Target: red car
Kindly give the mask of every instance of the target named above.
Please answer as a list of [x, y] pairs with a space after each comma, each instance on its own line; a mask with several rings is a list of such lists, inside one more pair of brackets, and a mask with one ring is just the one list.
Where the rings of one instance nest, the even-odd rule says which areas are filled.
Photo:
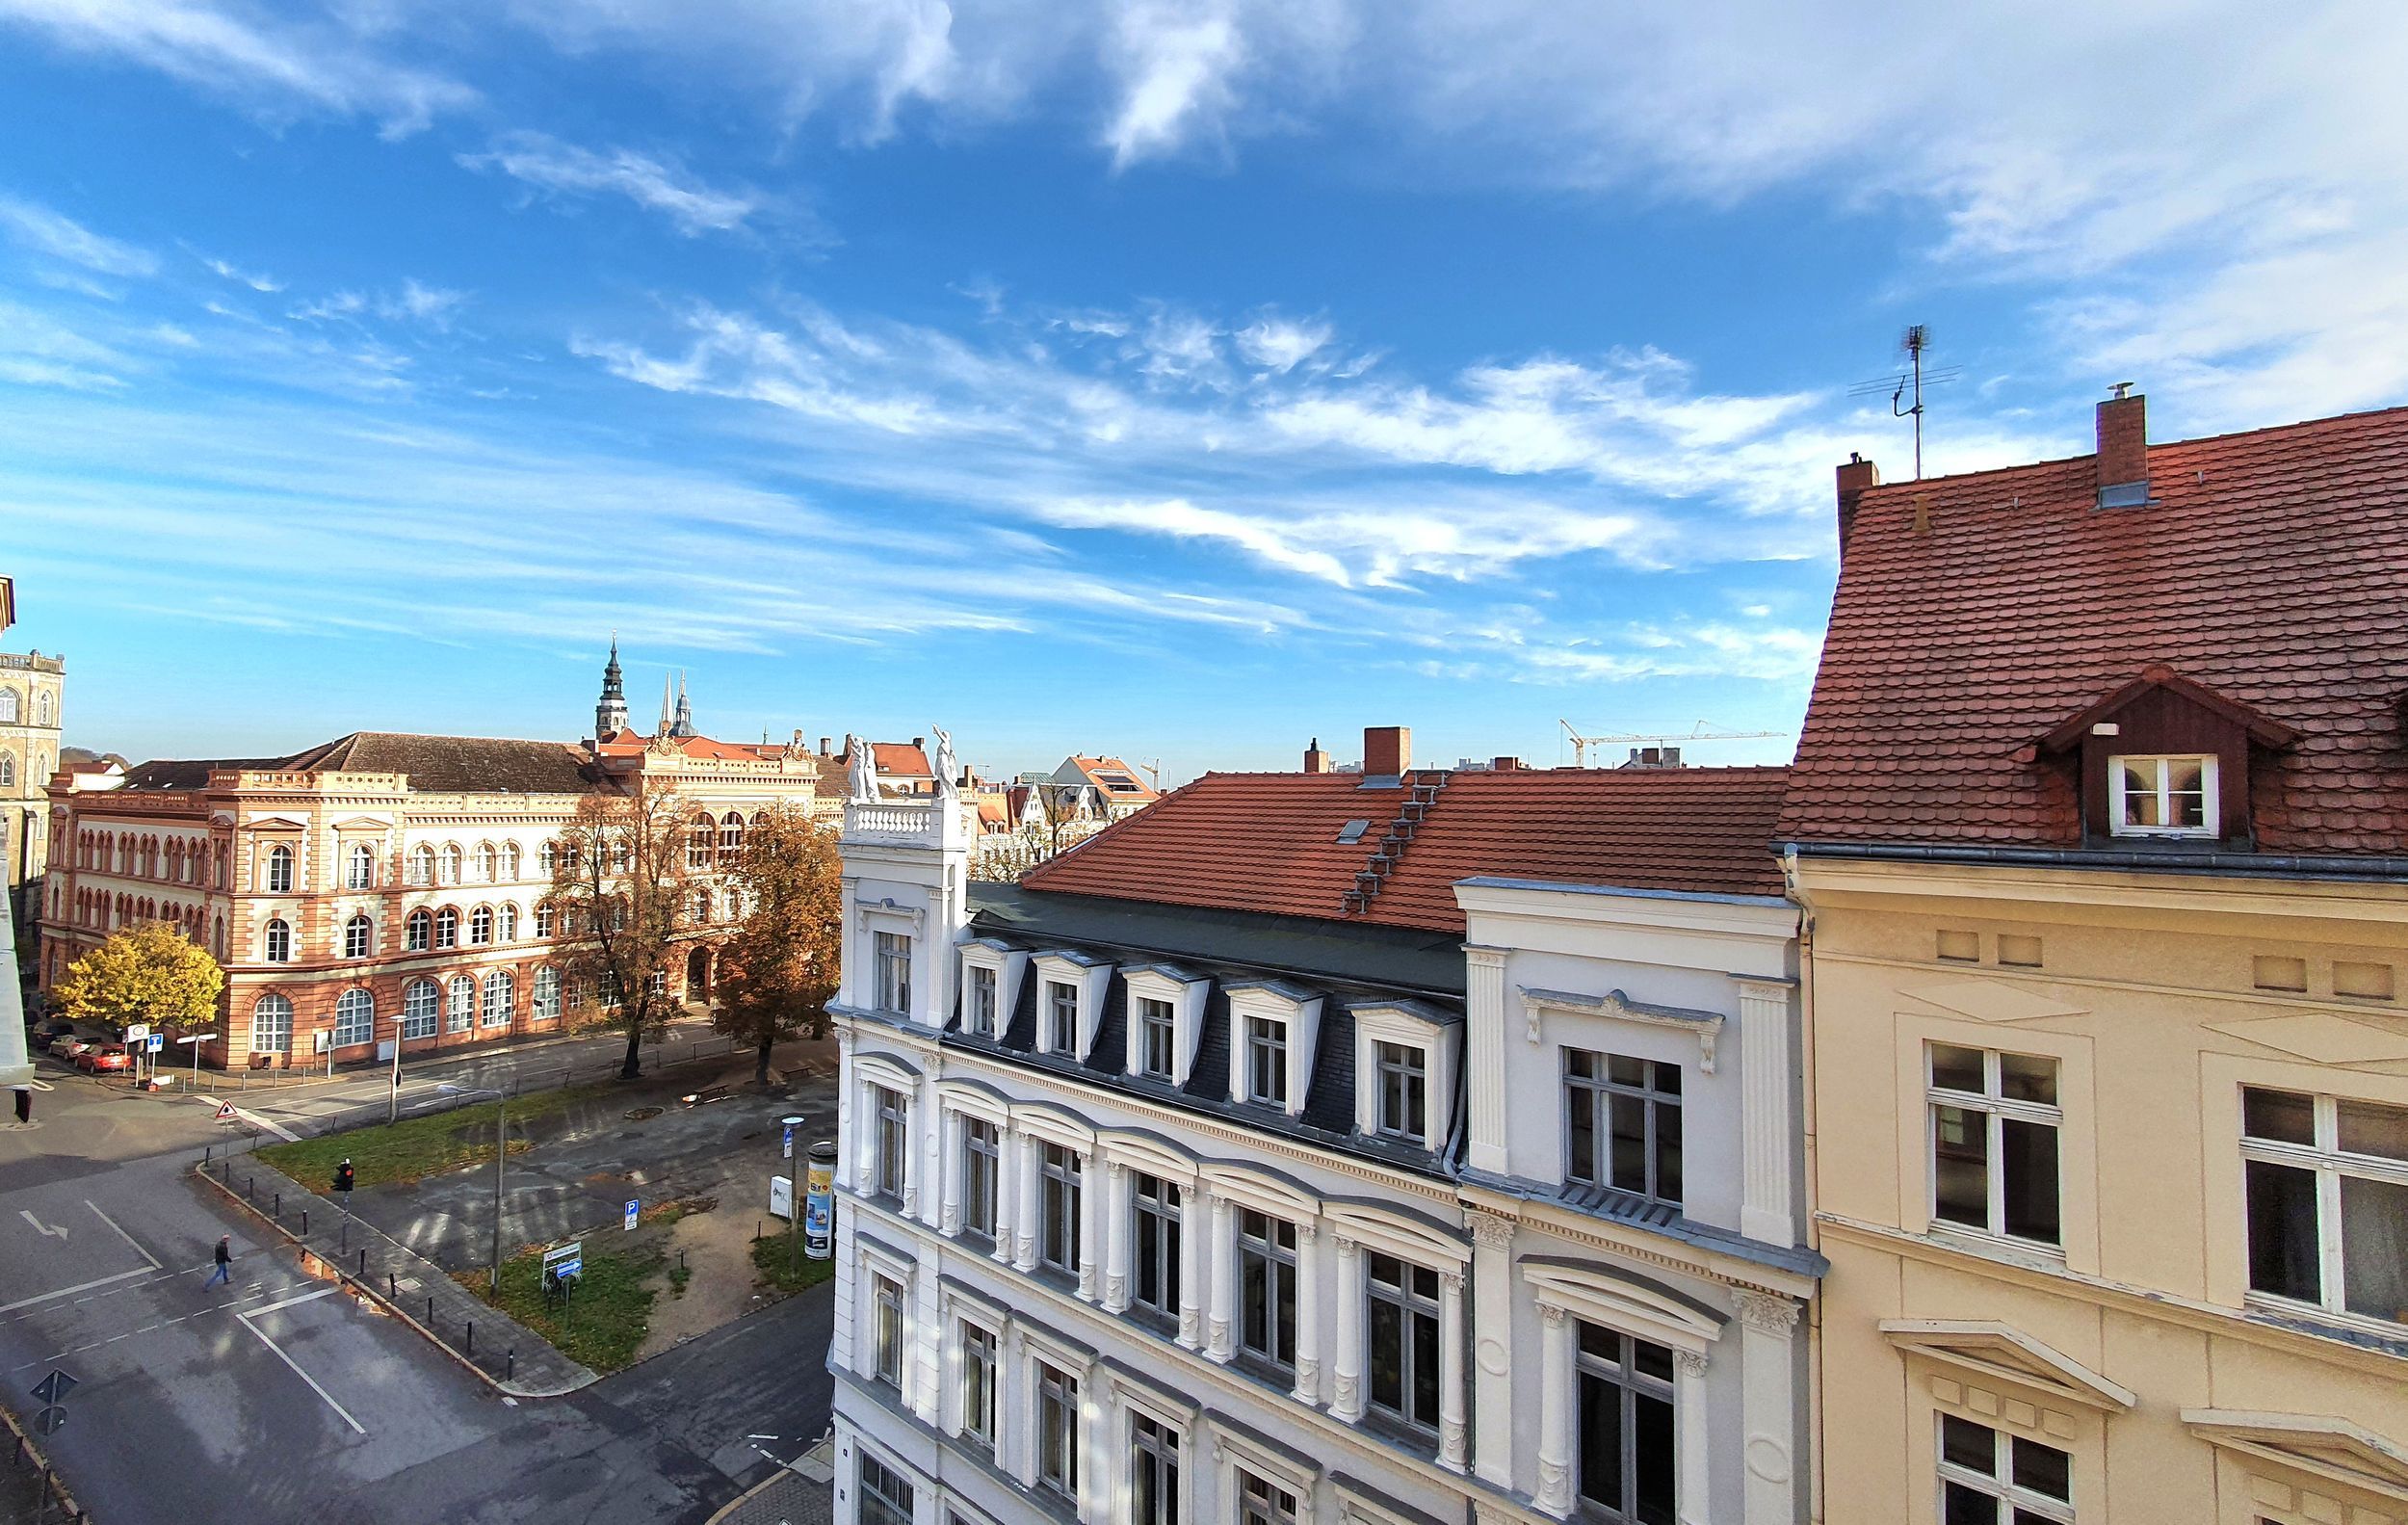
[[84, 1048], [73, 1056], [73, 1062], [79, 1069], [95, 1074], [105, 1071], [122, 1071], [130, 1069], [132, 1061], [123, 1043], [104, 1043]]

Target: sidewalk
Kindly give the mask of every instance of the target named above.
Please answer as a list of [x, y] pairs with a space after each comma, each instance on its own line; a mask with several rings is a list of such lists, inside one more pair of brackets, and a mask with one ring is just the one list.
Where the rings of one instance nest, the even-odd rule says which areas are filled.
[[[190, 1065], [160, 1066], [159, 1076], [173, 1083], [153, 1093], [136, 1085], [128, 1075], [116, 1073], [97, 1077], [106, 1088], [132, 1095], [154, 1095], [173, 1100], [212, 1090], [236, 1094], [256, 1091], [270, 1100], [278, 1095], [380, 1081], [390, 1072], [389, 1059], [342, 1062], [328, 1075], [320, 1062], [304, 1069], [254, 1071], [202, 1066], [196, 1082]], [[435, 1079], [462, 1065], [508, 1059], [567, 1045], [624, 1046], [623, 1032], [589, 1029], [572, 1033], [516, 1035], [469, 1042], [450, 1050], [438, 1048], [406, 1052], [401, 1069], [406, 1081], [414, 1078]], [[704, 1015], [691, 1012], [668, 1023], [663, 1040], [645, 1039], [641, 1062], [646, 1072], [666, 1065], [684, 1063], [697, 1046], [725, 1042], [731, 1052], [733, 1041], [719, 1039]], [[687, 1050], [672, 1057], [670, 1049]]]
[[708, 1525], [834, 1525], [832, 1471], [826, 1459], [832, 1442], [825, 1441], [717, 1512]]
[[506, 1394], [522, 1398], [557, 1397], [596, 1381], [596, 1374], [565, 1356], [540, 1336], [484, 1301], [435, 1266], [333, 1203], [252, 1157], [217, 1160], [215, 1170], [196, 1164], [194, 1173], [203, 1182], [275, 1228], [321, 1263], [322, 1268], [354, 1286]]

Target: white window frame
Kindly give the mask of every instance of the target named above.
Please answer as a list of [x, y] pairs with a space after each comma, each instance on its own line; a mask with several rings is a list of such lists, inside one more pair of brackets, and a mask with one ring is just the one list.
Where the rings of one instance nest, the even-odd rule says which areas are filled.
[[916, 940], [912, 933], [873, 929], [871, 934], [872, 997], [874, 1009], [884, 1014], [909, 1017], [912, 995], [912, 963]]
[[278, 991], [268, 991], [255, 999], [250, 1021], [249, 1051], [256, 1053], [288, 1053], [291, 1047], [295, 1014], [291, 999]]
[[[1087, 1490], [1095, 1486], [1087, 1444], [1086, 1411], [1091, 1396], [1092, 1359], [1033, 1335], [1027, 1335], [1026, 1385], [1028, 1421], [1025, 1428], [1026, 1486], [1068, 1500], [1074, 1509]], [[1075, 1386], [1070, 1405], [1068, 1457], [1075, 1475], [1066, 1493], [1042, 1474], [1044, 1369], [1051, 1368]]]
[[[2056, 1525], [2074, 1525], [2078, 1517], [2075, 1500], [2055, 1498], [2013, 1484], [2012, 1448], [2017, 1439], [2068, 1457], [2068, 1493], [2079, 1492], [2076, 1481], [2079, 1459], [2070, 1448], [2021, 1435], [1977, 1418], [1936, 1409], [1932, 1413], [1935, 1469], [1935, 1508], [1945, 1512], [1948, 1484], [1953, 1483], [1999, 1502], [2001, 1517], [2011, 1519], [2028, 1516]], [[1993, 1440], [1995, 1475], [1976, 1474], [1946, 1459], [1946, 1426], [1950, 1419], [1989, 1432]]]
[[271, 917], [262, 928], [262, 961], [273, 963], [288, 963], [293, 961], [293, 948], [294, 938], [291, 925], [282, 917]]
[[[361, 1046], [375, 1041], [376, 1012], [373, 993], [362, 987], [355, 986], [342, 991], [335, 1004], [333, 1023], [328, 1038], [329, 1046], [337, 1048]], [[352, 1000], [355, 996], [362, 997], [360, 1001]]]
[[1217, 1493], [1223, 1504], [1223, 1515], [1233, 1525], [1241, 1518], [1242, 1487], [1241, 1473], [1248, 1473], [1286, 1491], [1296, 1500], [1298, 1522], [1312, 1522], [1319, 1477], [1317, 1472], [1300, 1468], [1296, 1461], [1221, 1427], [1211, 1429]]
[[999, 1038], [1006, 1021], [1001, 999], [1002, 978], [1000, 970], [986, 962], [964, 960], [963, 1032], [989, 1039]]
[[[1400, 1139], [1434, 1150], [1452, 1119], [1444, 1114], [1454, 1090], [1454, 1036], [1448, 1023], [1437, 1021], [1412, 1007], [1390, 1003], [1370, 1003], [1348, 1007], [1355, 1027], [1356, 1129], [1363, 1137]], [[1380, 1081], [1377, 1046], [1384, 1042], [1421, 1049], [1426, 1079], [1423, 1126], [1419, 1135], [1391, 1133], [1380, 1128]]]
[[870, 1376], [873, 1380], [890, 1385], [900, 1396], [908, 1363], [908, 1318], [906, 1286], [902, 1280], [873, 1270], [869, 1275], [870, 1338]]
[[471, 1032], [474, 1028], [478, 996], [477, 982], [465, 973], [452, 976], [445, 984], [445, 1030], [455, 1034]]
[[531, 1003], [531, 1020], [539, 1021], [555, 1019], [562, 1013], [562, 974], [557, 966], [546, 964], [537, 968], [533, 978]]
[[375, 952], [375, 926], [372, 918], [361, 912], [347, 919], [343, 928], [343, 957], [353, 960], [370, 958]]
[[[1035, 1051], [1082, 1061], [1093, 1048], [1104, 996], [1115, 968], [1111, 962], [1065, 951], [1051, 951], [1031, 956], [1037, 985]], [[1066, 1052], [1055, 1046], [1051, 1008], [1051, 986], [1057, 984], [1069, 986], [1074, 994], [1075, 1052]]]
[[[954, 1117], [952, 1135], [956, 1155], [953, 1166], [957, 1172], [959, 1220], [957, 1230], [993, 1242], [997, 1238], [1006, 1185], [1006, 1166], [1010, 1150], [1008, 1123], [983, 1113], [948, 1107]], [[985, 1162], [987, 1177], [983, 1223], [974, 1222], [974, 1210], [977, 1205], [970, 1162], [974, 1154]], [[973, 1150], [971, 1130], [974, 1126], [991, 1132], [993, 1151]]]
[[995, 939], [978, 938], [960, 944], [961, 978], [965, 1003], [964, 1031], [975, 1031], [968, 1026], [966, 1004], [971, 969], [986, 969], [994, 975], [997, 994], [995, 1024], [990, 1037], [1000, 1039], [1013, 1019], [1019, 986], [1029, 961], [1029, 955]]
[[433, 935], [433, 913], [423, 907], [409, 911], [405, 919], [405, 952], [432, 951]]
[[435, 981], [422, 977], [409, 982], [404, 988], [401, 1038], [406, 1040], [418, 1040], [435, 1037], [439, 1031], [443, 1002], [442, 988]]
[[[1000, 1310], [981, 1301], [972, 1301], [952, 1288], [945, 1288], [941, 1315], [950, 1333], [945, 1352], [946, 1387], [939, 1416], [944, 1432], [962, 1443], [983, 1447], [991, 1460], [1002, 1437], [1005, 1388], [1008, 1380], [1008, 1323]], [[970, 1428], [965, 1380], [969, 1363], [967, 1332], [974, 1329], [984, 1335], [991, 1344], [992, 1355], [985, 1391], [987, 1428], [983, 1435]]]
[[376, 855], [372, 847], [364, 843], [354, 843], [346, 850], [345, 886], [355, 891], [376, 888]]
[[1174, 1518], [1182, 1525], [1194, 1525], [1198, 1518], [1194, 1506], [1198, 1413], [1191, 1406], [1135, 1384], [1122, 1376], [1112, 1382], [1114, 1403], [1109, 1407], [1108, 1421], [1112, 1427], [1112, 1450], [1108, 1480], [1115, 1494], [1128, 1499], [1134, 1521], [1138, 1452], [1134, 1422], [1140, 1418], [1173, 1433], [1168, 1459], [1177, 1472], [1172, 1494]]
[[[2176, 753], [2143, 754], [2109, 755], [2107, 762], [2110, 835], [2124, 837], [2212, 838], [2221, 835], [2219, 761], [2215, 754]], [[2170, 799], [2166, 765], [2175, 762], [2199, 762], [2202, 766], [2202, 825], [2195, 827], [2159, 826], [2133, 826], [2125, 824], [2128, 792], [2123, 773], [2128, 765], [2153, 765], [2156, 778], [2155, 791], [2160, 820], [2167, 818]]]
[[1230, 1100], [1242, 1104], [1248, 1103], [1248, 1020], [1268, 1020], [1285, 1027], [1287, 1095], [1278, 1110], [1290, 1118], [1301, 1116], [1318, 1042], [1323, 997], [1276, 983], [1229, 986]]
[[910, 1406], [916, 1397], [912, 1367], [915, 1338], [916, 1278], [918, 1268], [914, 1262], [865, 1237], [852, 1238], [855, 1288], [852, 1311], [852, 1371], [866, 1382], [882, 1382], [877, 1369], [877, 1301], [874, 1295], [874, 1278], [887, 1279], [900, 1287], [901, 1336], [897, 1346], [899, 1363], [896, 1389], [903, 1405]]
[[1172, 1065], [1167, 1077], [1160, 1077], [1174, 1087], [1185, 1087], [1190, 1077], [1211, 988], [1210, 980], [1171, 966], [1159, 964], [1130, 968], [1123, 975], [1128, 1002], [1125, 1073], [1133, 1077], [1145, 1076], [1142, 1024], [1139, 1015], [1140, 1002], [1150, 1000], [1168, 1004], [1172, 1020]]
[[509, 969], [496, 969], [488, 972], [483, 980], [480, 996], [480, 1026], [485, 1030], [506, 1029], [510, 1026], [515, 1006], [516, 986], [514, 972]]
[[290, 845], [275, 843], [262, 855], [260, 870], [260, 886], [263, 893], [279, 894], [295, 893], [300, 881], [299, 855]]
[[412, 885], [432, 885], [436, 873], [436, 855], [432, 845], [421, 844], [412, 849], [408, 856], [406, 881]]
[[[2307, 1097], [2313, 1102], [2313, 1144], [2305, 1144], [2251, 1137], [2247, 1132], [2244, 1096], [2239, 1149], [2242, 1162], [2242, 1286], [2251, 1304], [2283, 1311], [2311, 1309], [2368, 1328], [2397, 1333], [2403, 1323], [2348, 1309], [2341, 1185], [2343, 1176], [2408, 1188], [2408, 1162], [2343, 1150], [2339, 1142], [2339, 1109], [2343, 1101], [2397, 1112], [2407, 1110], [2400, 1102], [2341, 1095], [2279, 1083], [2243, 1088]], [[2252, 1161], [2311, 1171], [2315, 1179], [2320, 1302], [2311, 1302], [2250, 1286], [2247, 1254], [2249, 1210], [2246, 1164]]]
[[[1937, 1232], [1975, 1235], [2061, 1257], [2068, 1235], [2067, 1189], [2067, 1119], [2064, 1106], [2066, 1063], [2057, 1055], [2020, 1049], [2006, 1050], [1942, 1038], [1926, 1038], [1920, 1058], [1924, 1084], [1924, 1206], [1930, 1227]], [[2051, 1128], [2056, 1136], [2057, 1239], [2053, 1243], [2005, 1231], [2005, 1157], [2002, 1144], [2003, 1122], [2008, 1119]], [[1978, 1226], [1943, 1217], [1938, 1212], [1939, 1166], [1939, 1109], [1944, 1106], [1962, 1109], [1985, 1118], [1986, 1223]], [[2046, 1060], [2054, 1068], [2058, 1103], [2050, 1106], [2002, 1096], [2002, 1056], [2009, 1052], [2026, 1059]], [[1981, 1053], [1983, 1058], [1985, 1093], [1976, 1093], [1939, 1086], [1932, 1080], [1932, 1051], [1940, 1045]]]
[[[854, 1486], [860, 1496], [856, 1501], [856, 1519], [868, 1525], [882, 1525], [885, 1520], [899, 1518], [905, 1522], [916, 1520], [923, 1486], [910, 1472], [897, 1461], [865, 1445], [857, 1445], [855, 1456]], [[900, 1504], [881, 1494], [874, 1494], [865, 1468], [873, 1466], [901, 1485], [909, 1496], [908, 1502]]]

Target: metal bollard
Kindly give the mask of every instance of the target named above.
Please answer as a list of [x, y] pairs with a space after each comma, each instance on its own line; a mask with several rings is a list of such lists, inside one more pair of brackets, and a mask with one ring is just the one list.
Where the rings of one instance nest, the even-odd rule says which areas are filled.
[[427, 1311], [426, 1322], [431, 1330], [434, 1327], [434, 1298], [431, 1295], [427, 1300]]
[[507, 1365], [506, 1380], [514, 1380], [515, 1351], [514, 1346], [509, 1349], [507, 1359]]
[[395, 1274], [388, 1272], [388, 1302], [397, 1296], [397, 1278]]
[[304, 1239], [308, 1233], [308, 1210], [304, 1207], [301, 1212], [301, 1234]]
[[365, 1273], [365, 1260], [367, 1252], [367, 1247], [363, 1246], [358, 1252], [358, 1276], [364, 1280]]
[[464, 1354], [473, 1359], [474, 1342], [474, 1327], [473, 1320], [466, 1322], [465, 1332]]

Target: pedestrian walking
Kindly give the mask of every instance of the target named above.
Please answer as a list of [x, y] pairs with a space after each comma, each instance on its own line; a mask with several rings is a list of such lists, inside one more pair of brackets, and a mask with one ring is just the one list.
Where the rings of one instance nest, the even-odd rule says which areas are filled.
[[232, 1256], [230, 1249], [230, 1235], [224, 1235], [218, 1241], [215, 1250], [215, 1271], [204, 1286], [204, 1290], [223, 1282], [230, 1285], [230, 1272]]

